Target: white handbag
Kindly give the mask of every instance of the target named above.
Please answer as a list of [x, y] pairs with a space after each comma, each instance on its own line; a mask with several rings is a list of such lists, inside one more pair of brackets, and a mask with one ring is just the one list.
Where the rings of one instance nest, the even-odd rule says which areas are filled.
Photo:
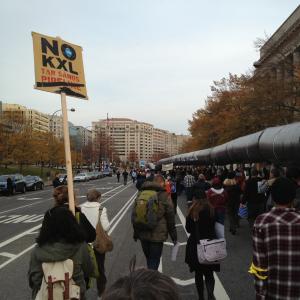
[[207, 239], [199, 240], [199, 242], [197, 245], [197, 252], [198, 260], [200, 264], [217, 264], [219, 263], [227, 257], [226, 242], [224, 238], [220, 239], [209, 240]]

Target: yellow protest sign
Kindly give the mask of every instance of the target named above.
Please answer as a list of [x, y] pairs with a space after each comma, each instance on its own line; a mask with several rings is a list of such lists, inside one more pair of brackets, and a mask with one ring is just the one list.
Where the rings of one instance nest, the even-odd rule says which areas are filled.
[[32, 32], [34, 53], [35, 73], [35, 88], [41, 90], [49, 92], [61, 94], [63, 92], [67, 95], [80, 98], [87, 99], [87, 94], [82, 57], [82, 49], [81, 47], [67, 42], [59, 38], [55, 38]]

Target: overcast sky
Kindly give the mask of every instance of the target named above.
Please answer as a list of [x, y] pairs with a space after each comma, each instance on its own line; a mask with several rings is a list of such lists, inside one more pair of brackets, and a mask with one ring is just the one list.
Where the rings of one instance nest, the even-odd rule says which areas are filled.
[[0, 15], [0, 101], [20, 104], [51, 114], [60, 107], [60, 99], [58, 95], [34, 90], [34, 73], [31, 31], [53, 36], [61, 36], [65, 41], [83, 46], [83, 56], [89, 100], [87, 101], [68, 97], [68, 106], [76, 109], [76, 113], [70, 113], [70, 120], [77, 125], [89, 126], [94, 121], [106, 117], [106, 112], [111, 117], [127, 117], [151, 123], [157, 127], [179, 133], [187, 133], [188, 121], [194, 111], [203, 106], [213, 80], [217, 80], [230, 73], [242, 73], [250, 69], [259, 55], [253, 47], [253, 41], [266, 33], [271, 35], [293, 11], [300, 2], [295, 0], [255, 0], [249, 1], [231, 0], [96, 0], [58, 1], [9, 0], [1, 2]]

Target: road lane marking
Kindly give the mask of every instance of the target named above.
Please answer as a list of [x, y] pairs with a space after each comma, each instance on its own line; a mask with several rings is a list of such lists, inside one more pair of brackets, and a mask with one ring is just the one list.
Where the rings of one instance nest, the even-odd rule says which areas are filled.
[[37, 197], [38, 198], [34, 198], [20, 197], [22, 198], [17, 198], [18, 201], [27, 201], [36, 200], [40, 200], [43, 198]]
[[[9, 209], [5, 211], [1, 211], [0, 214], [1, 215], [6, 213], [9, 212], [21, 209], [27, 207], [33, 206], [41, 203], [46, 201], [53, 200], [52, 196], [51, 198], [46, 199], [39, 201], [29, 204], [21, 206], [19, 206], [15, 208]], [[102, 194], [102, 196], [103, 196], [108, 193], [118, 188], [122, 187], [122, 185], [119, 185], [119, 186], [107, 192]]]
[[158, 269], [159, 272], [162, 273], [163, 273], [162, 270], [162, 255], [160, 258], [160, 263]]
[[[35, 214], [31, 215], [12, 215], [6, 216], [7, 218], [3, 220], [0, 220], [0, 223], [5, 224], [15, 223], [13, 224], [21, 223], [32, 223], [37, 222], [43, 219], [44, 215], [40, 214], [38, 215]], [[1, 218], [5, 217], [5, 214], [4, 216], [0, 216]]]
[[47, 199], [40, 201], [25, 205], [14, 208], [4, 211], [0, 212], [0, 214], [2, 214], [13, 211], [18, 210], [23, 208], [28, 207], [35, 205], [36, 205], [45, 201], [48, 201], [53, 199], [54, 198], [50, 198], [48, 199]]
[[135, 192], [135, 193], [123, 207], [125, 207], [125, 205], [127, 205], [126, 209], [124, 209], [122, 214], [120, 216], [118, 220], [114, 223], [113, 228], [112, 226], [108, 233], [110, 235], [114, 230], [119, 223], [122, 219], [126, 213], [133, 203], [136, 196], [138, 192]]
[[[194, 279], [182, 280], [178, 278], [171, 277], [174, 282], [178, 285], [182, 286], [186, 286], [191, 285], [195, 283], [195, 280]], [[224, 300], [226, 299], [222, 299], [218, 297], [215, 298], [218, 300]]]
[[[170, 242], [164, 242], [164, 245], [170, 246], [174, 246], [174, 243]], [[186, 242], [183, 242], [179, 243], [180, 246], [185, 245], [188, 243]]]
[[[108, 234], [111, 234], [115, 229], [133, 203], [136, 196], [138, 192], [135, 192], [134, 194], [126, 203], [112, 220], [111, 222], [112, 224], [115, 219], [116, 221], [113, 226], [109, 231]], [[2, 248], [7, 245], [27, 235], [31, 235], [41, 228], [42, 224], [40, 224], [15, 236], [5, 241], [0, 243], [0, 248]], [[35, 243], [24, 250], [0, 265], [0, 270], [4, 268], [6, 266], [11, 263], [18, 258], [25, 254], [36, 246], [36, 243]], [[115, 218], [118, 217], [120, 215], [119, 219]]]
[[40, 224], [36, 226], [31, 228], [32, 229], [29, 229], [13, 237], [12, 237], [9, 239], [0, 243], [0, 248], [1, 248], [21, 238], [27, 235], [32, 233], [32, 232], [37, 230], [41, 228], [42, 224]]
[[177, 214], [179, 218], [185, 232], [188, 237], [189, 235], [189, 233], [187, 232], [185, 227], [186, 219], [182, 212], [180, 208], [178, 206]]
[[0, 256], [3, 256], [9, 258], [13, 258], [17, 255], [10, 253], [6, 252], [2, 252], [1, 251]]
[[114, 197], [118, 194], [125, 190], [129, 187], [131, 186], [129, 184], [128, 186], [119, 191], [113, 195], [101, 202], [99, 203], [103, 204], [107, 202], [109, 200]]
[[127, 208], [128, 205], [131, 205], [132, 198], [134, 198], [136, 196], [137, 192], [124, 204], [124, 205], [119, 211], [112, 219], [110, 222], [110, 224], [113, 224], [114, 222], [123, 211], [123, 210]]
[[12, 262], [32, 249], [37, 245], [35, 244], [34, 244], [30, 246], [18, 254], [13, 257], [2, 264], [0, 266], [0, 270], [4, 268], [4, 267]]

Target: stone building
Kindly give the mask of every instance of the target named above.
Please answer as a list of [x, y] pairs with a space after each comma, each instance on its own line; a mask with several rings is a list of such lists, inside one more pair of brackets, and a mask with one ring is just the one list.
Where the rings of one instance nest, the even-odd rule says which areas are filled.
[[300, 67], [300, 4], [295, 10], [276, 31], [265, 43], [260, 49], [260, 59], [253, 64], [256, 69], [256, 74], [262, 75], [267, 74], [279, 80], [287, 80], [296, 75], [295, 69]]

